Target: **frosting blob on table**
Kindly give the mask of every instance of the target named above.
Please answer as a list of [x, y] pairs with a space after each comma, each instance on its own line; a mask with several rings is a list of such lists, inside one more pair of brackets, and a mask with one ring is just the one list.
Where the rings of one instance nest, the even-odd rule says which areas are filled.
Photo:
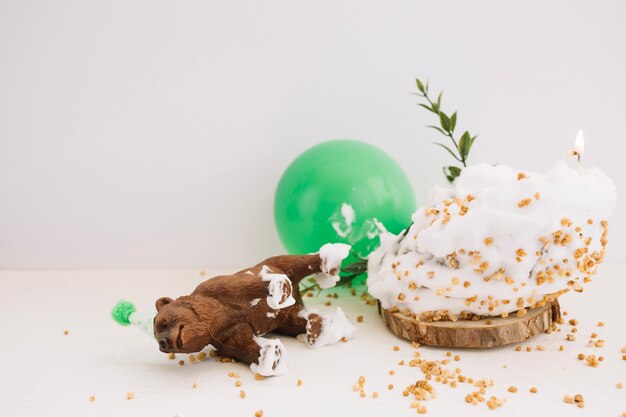
[[410, 228], [397, 236], [387, 232], [381, 224], [381, 246], [369, 256], [367, 285], [371, 294], [379, 300], [383, 308], [396, 310], [424, 319], [449, 319], [468, 318], [472, 316], [505, 316], [515, 311], [524, 316], [527, 308], [540, 304], [569, 290], [582, 291], [582, 287], [596, 271], [605, 254], [607, 239], [607, 219], [615, 207], [617, 196], [613, 181], [598, 169], [570, 169], [562, 160], [545, 174], [520, 171], [504, 165], [477, 164], [464, 169], [451, 188], [436, 186], [431, 192], [429, 204], [415, 211]]

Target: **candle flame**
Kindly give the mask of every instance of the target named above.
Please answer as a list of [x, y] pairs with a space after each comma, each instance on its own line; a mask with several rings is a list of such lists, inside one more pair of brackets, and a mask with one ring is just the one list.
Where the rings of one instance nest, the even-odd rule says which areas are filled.
[[571, 156], [576, 156], [579, 163], [584, 153], [584, 137], [582, 129], [579, 129], [579, 130], [576, 136], [574, 148], [570, 153]]
[[580, 129], [577, 134], [575, 141], [574, 151], [579, 155], [582, 156], [584, 153], [584, 137], [582, 129]]

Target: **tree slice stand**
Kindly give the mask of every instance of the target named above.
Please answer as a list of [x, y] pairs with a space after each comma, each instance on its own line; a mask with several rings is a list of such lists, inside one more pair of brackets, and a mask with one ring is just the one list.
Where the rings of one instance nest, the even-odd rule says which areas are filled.
[[379, 312], [388, 328], [395, 334], [406, 339], [430, 346], [458, 348], [489, 348], [522, 342], [538, 334], [551, 331], [553, 325], [560, 317], [560, 307], [557, 299], [542, 306], [530, 310], [522, 317], [518, 317], [514, 314], [506, 318], [496, 317], [478, 320], [439, 321], [433, 322], [418, 321], [399, 312], [392, 313], [378, 305]]

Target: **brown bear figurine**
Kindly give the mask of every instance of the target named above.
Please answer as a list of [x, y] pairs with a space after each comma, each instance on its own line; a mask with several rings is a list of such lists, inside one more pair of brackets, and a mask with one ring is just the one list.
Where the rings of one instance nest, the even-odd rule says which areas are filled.
[[154, 335], [162, 352], [187, 353], [199, 352], [208, 345], [212, 345], [220, 355], [234, 358], [251, 365], [252, 371], [264, 376], [278, 375], [286, 372], [286, 351], [279, 339], [269, 339], [261, 336], [271, 332], [295, 337], [300, 336], [308, 347], [318, 347], [351, 337], [355, 329], [339, 307], [333, 313], [323, 313], [306, 309], [294, 300], [299, 298], [299, 283], [303, 278], [313, 275], [322, 289], [332, 287], [337, 282], [342, 260], [348, 256], [350, 247], [344, 244], [328, 244], [323, 246], [318, 254], [306, 255], [288, 255], [272, 257], [251, 268], [244, 269], [232, 275], [214, 277], [202, 283], [190, 294], [176, 299], [165, 297], [156, 300], [157, 315], [154, 319]]

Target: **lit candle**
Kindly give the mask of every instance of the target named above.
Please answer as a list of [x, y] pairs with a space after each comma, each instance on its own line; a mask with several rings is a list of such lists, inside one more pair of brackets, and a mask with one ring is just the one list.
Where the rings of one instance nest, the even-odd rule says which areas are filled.
[[571, 152], [571, 156], [576, 156], [580, 167], [581, 156], [582, 157], [584, 153], [584, 137], [582, 129], [579, 129], [579, 130], [576, 136], [574, 148]]

